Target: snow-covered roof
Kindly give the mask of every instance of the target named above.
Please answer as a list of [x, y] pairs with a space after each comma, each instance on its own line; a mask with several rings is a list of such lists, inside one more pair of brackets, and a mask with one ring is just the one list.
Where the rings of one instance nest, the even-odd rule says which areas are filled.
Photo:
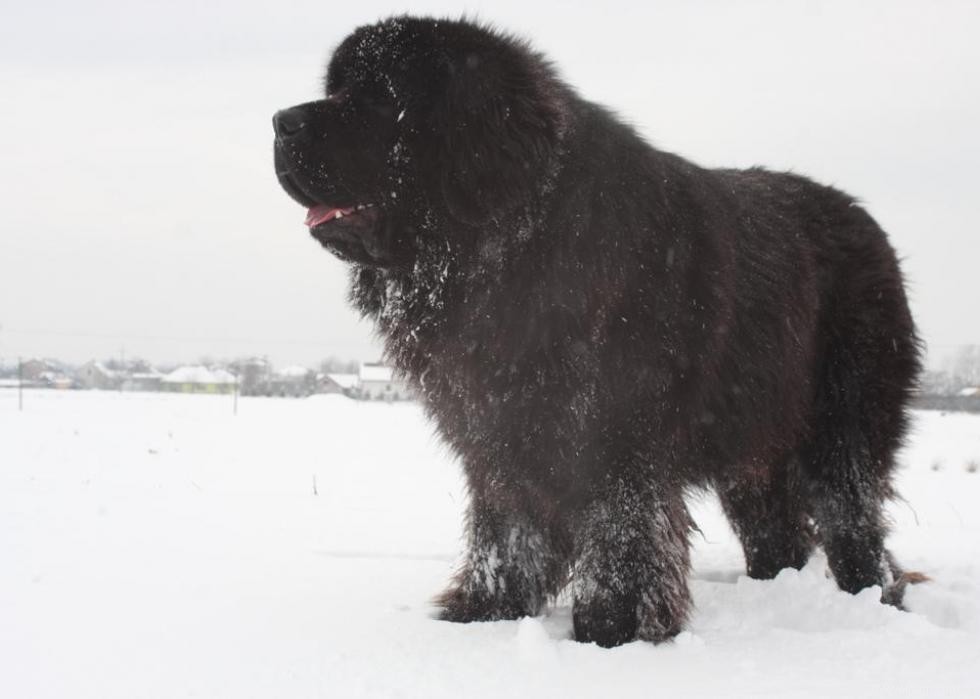
[[357, 374], [338, 373], [330, 373], [326, 376], [332, 380], [342, 388], [345, 389], [352, 389], [356, 387], [358, 383], [359, 377]]
[[87, 364], [93, 367], [93, 368], [105, 376], [111, 378], [117, 375], [116, 371], [108, 368], [103, 362], [99, 361], [92, 361]]
[[980, 394], [980, 387], [968, 387], [961, 389], [958, 393], [958, 395], [964, 397], [976, 396], [976, 395]]
[[379, 364], [361, 364], [359, 372], [359, 377], [360, 381], [389, 382], [392, 380], [393, 368]]
[[237, 383], [237, 379], [234, 374], [224, 369], [217, 369], [212, 371], [214, 378], [213, 383], [226, 384], [232, 384]]
[[162, 380], [165, 383], [196, 384], [233, 384], [237, 381], [234, 375], [223, 369], [210, 370], [203, 366], [186, 366], [181, 367], [166, 375]]

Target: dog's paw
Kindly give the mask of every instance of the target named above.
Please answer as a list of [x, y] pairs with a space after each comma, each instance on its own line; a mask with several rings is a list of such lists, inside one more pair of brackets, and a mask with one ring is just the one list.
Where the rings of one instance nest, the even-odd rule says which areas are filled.
[[882, 603], [891, 605], [901, 610], [905, 610], [904, 603], [904, 597], [906, 589], [909, 585], [914, 585], [931, 581], [930, 577], [923, 573], [915, 571], [900, 571], [892, 583], [883, 587], [881, 599]]
[[534, 615], [534, 611], [526, 609], [520, 604], [506, 597], [494, 596], [478, 593], [454, 585], [435, 598], [434, 603], [439, 609], [437, 616], [439, 620], [461, 623], [465, 623], [481, 621], [512, 620]]
[[587, 602], [577, 600], [573, 612], [573, 628], [576, 642], [593, 643], [605, 648], [614, 647], [637, 639], [637, 606], [635, 598], [628, 596], [609, 596], [591, 599]]

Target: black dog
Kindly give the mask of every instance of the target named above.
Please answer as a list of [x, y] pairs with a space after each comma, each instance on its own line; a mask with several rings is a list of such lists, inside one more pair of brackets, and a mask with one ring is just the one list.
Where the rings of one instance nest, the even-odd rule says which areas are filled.
[[802, 177], [759, 170], [709, 170], [652, 147], [602, 107], [581, 98], [526, 43], [469, 22], [400, 17], [358, 29], [340, 45], [329, 64], [325, 98], [276, 113], [276, 166], [281, 185], [308, 210], [311, 235], [351, 265], [351, 300], [380, 329], [389, 359], [413, 382], [444, 437], [462, 459], [470, 490], [467, 561], [440, 600], [443, 618], [460, 622], [534, 616], [570, 579], [576, 639], [610, 646], [636, 639], [663, 641], [680, 631], [690, 608], [687, 488], [713, 486], [743, 545], [749, 576], [763, 579], [804, 563], [816, 542], [824, 546], [839, 587], [850, 592], [880, 584], [884, 601], [899, 605], [905, 580], [886, 549], [882, 508], [906, 425], [906, 407], [919, 367], [919, 346], [894, 251], [879, 226], [850, 196]]

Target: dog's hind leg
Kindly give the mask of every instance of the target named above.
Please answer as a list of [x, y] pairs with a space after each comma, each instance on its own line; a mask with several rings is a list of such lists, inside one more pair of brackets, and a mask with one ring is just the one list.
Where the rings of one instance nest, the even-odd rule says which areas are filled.
[[808, 450], [809, 465], [813, 472], [812, 491], [819, 536], [838, 586], [844, 591], [855, 593], [876, 584], [883, 589], [882, 601], [901, 602], [889, 598], [889, 590], [894, 581], [891, 558], [885, 547], [887, 530], [882, 504], [891, 492], [887, 480], [875, 473], [874, 458], [863, 439], [858, 434], [850, 434], [838, 441], [816, 440]]
[[771, 579], [783, 568], [801, 569], [806, 562], [814, 546], [808, 511], [799, 483], [799, 466], [794, 455], [772, 466], [740, 473], [730, 481], [717, 484], [717, 490], [722, 506], [743, 548], [748, 576], [757, 579]]
[[882, 601], [900, 606], [905, 580], [884, 544], [887, 530], [883, 509], [885, 501], [893, 494], [891, 482], [896, 453], [905, 435], [907, 419], [906, 408], [919, 364], [917, 342], [901, 286], [901, 279], [895, 275], [866, 278], [860, 275], [850, 281], [850, 288], [839, 294], [837, 305], [826, 310], [823, 334], [825, 341], [809, 434], [801, 453], [802, 465], [821, 541], [840, 589], [854, 593], [871, 586], [882, 586]]

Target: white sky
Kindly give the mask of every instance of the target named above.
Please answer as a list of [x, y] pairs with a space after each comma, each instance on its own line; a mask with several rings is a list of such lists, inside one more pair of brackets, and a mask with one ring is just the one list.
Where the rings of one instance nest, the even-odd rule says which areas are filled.
[[980, 2], [707, 2], [663, 0], [647, 3], [414, 2], [271, 2], [171, 0], [164, 2], [49, 2], [0, 8], [0, 358], [43, 354], [77, 361], [126, 353], [159, 361], [258, 353], [284, 364], [314, 362], [329, 355], [369, 359], [379, 354], [369, 328], [347, 307], [345, 267], [307, 237], [303, 211], [280, 191], [271, 164], [271, 114], [278, 108], [315, 98], [328, 50], [358, 24], [403, 11], [456, 16], [465, 11], [532, 38], [585, 96], [613, 106], [659, 146], [708, 165], [790, 168], [857, 194], [883, 225], [904, 258], [917, 320], [935, 359], [960, 343], [980, 343], [978, 263], [980, 136]]

